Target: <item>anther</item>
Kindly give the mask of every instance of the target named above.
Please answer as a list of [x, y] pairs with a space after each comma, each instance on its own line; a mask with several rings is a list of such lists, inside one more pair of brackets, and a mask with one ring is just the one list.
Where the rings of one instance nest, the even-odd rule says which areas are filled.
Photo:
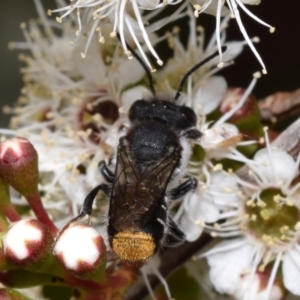
[[253, 76], [255, 78], [260, 78], [261, 77], [261, 73], [258, 71], [254, 73]]
[[160, 67], [161, 66], [163, 65], [163, 61], [159, 59], [158, 61], [157, 59], [157, 63]]

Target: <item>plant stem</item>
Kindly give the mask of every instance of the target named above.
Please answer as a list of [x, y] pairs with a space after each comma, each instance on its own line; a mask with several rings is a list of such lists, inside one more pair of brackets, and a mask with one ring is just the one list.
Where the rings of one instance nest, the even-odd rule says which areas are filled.
[[49, 229], [53, 236], [56, 236], [58, 230], [51, 219], [49, 217], [42, 203], [40, 196], [38, 192], [29, 195], [26, 195], [25, 197], [36, 216], [39, 221], [45, 225]]
[[21, 220], [21, 218], [19, 214], [13, 205], [9, 203], [9, 204], [6, 205], [2, 207], [2, 211], [7, 218], [12, 222], [16, 222]]

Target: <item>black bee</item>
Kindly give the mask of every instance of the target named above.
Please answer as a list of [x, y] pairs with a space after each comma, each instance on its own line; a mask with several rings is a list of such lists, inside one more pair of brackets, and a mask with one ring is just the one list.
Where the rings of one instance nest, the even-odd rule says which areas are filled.
[[[177, 187], [169, 188], [176, 178], [182, 176], [181, 172], [185, 167], [188, 158], [185, 157], [185, 152], [190, 149], [190, 140], [200, 139], [201, 133], [196, 128], [197, 118], [193, 110], [185, 106], [179, 106], [172, 102], [155, 96], [155, 91], [153, 87], [152, 78], [147, 68], [145, 66], [150, 82], [150, 86], [154, 97], [148, 101], [144, 100], [136, 100], [129, 111], [129, 118], [131, 126], [125, 135], [120, 138], [116, 154], [116, 162], [115, 171], [111, 172], [104, 161], [99, 162], [99, 170], [107, 182], [95, 187], [88, 195], [85, 200], [80, 214], [76, 219], [91, 214], [92, 206], [95, 197], [100, 189], [110, 198], [107, 229], [110, 245], [113, 251], [120, 259], [136, 263], [142, 263], [154, 255], [161, 246], [173, 247], [179, 245], [185, 240], [185, 236], [169, 215], [167, 199], [178, 199], [197, 187], [197, 181], [194, 177], [188, 179]], [[178, 98], [186, 78], [196, 69], [216, 55], [216, 53], [200, 63], [189, 71], [182, 80], [174, 101]]]

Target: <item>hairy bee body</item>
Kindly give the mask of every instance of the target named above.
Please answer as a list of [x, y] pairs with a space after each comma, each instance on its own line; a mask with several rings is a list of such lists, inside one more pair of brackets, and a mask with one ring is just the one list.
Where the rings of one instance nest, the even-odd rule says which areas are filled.
[[[154, 97], [150, 101], [142, 100], [136, 100], [129, 110], [129, 119], [132, 127], [120, 139], [117, 147], [114, 173], [109, 169], [104, 161], [99, 162], [99, 170], [107, 182], [96, 186], [86, 197], [80, 214], [69, 223], [78, 221], [87, 215], [91, 215], [93, 202], [99, 190], [103, 191], [109, 198], [108, 225], [107, 231], [111, 248], [120, 259], [135, 263], [142, 263], [146, 261], [156, 253], [160, 246], [174, 247], [184, 242], [185, 236], [172, 219], [168, 213], [167, 200], [175, 200], [180, 198], [197, 187], [197, 179], [189, 178], [179, 185], [174, 187], [174, 179], [184, 175], [184, 170], [187, 164], [191, 151], [190, 141], [200, 138], [202, 134], [196, 127], [197, 117], [193, 110], [188, 107], [174, 104], [179, 98], [185, 82], [193, 72], [218, 55], [218, 51], [207, 57], [187, 71], [181, 80], [177, 91], [172, 101], [156, 96], [152, 75], [147, 67], [133, 49], [127, 45], [133, 56], [138, 60], [145, 71], [149, 80], [149, 87]], [[222, 46], [222, 52], [226, 51], [226, 46]]]
[[143, 263], [155, 254], [161, 246], [172, 247], [179, 245], [185, 240], [185, 236], [169, 215], [167, 199], [174, 200], [182, 197], [197, 186], [196, 178], [190, 178], [172, 189], [170, 183], [180, 176], [187, 163], [191, 150], [190, 140], [199, 138], [202, 134], [195, 128], [197, 120], [195, 113], [189, 108], [185, 106], [179, 106], [166, 100], [152, 99], [151, 101], [139, 100], [132, 105], [129, 112], [129, 118], [131, 125], [126, 134], [119, 138], [119, 142], [116, 150], [115, 169], [113, 173], [102, 160], [99, 164], [99, 170], [107, 182], [97, 186], [87, 195], [80, 213], [74, 220], [80, 219], [87, 215], [91, 215], [93, 202], [99, 190], [103, 191], [109, 198], [108, 224], [107, 229], [110, 246], [114, 252], [120, 259], [139, 264]]
[[[181, 165], [183, 152], [182, 139], [193, 138], [200, 137], [200, 132], [195, 129], [196, 121], [196, 116], [190, 108], [183, 106], [178, 106], [170, 102], [159, 100], [146, 101], [140, 100], [134, 103], [129, 112], [129, 118], [132, 124], [126, 135], [121, 138], [117, 149], [116, 162], [116, 167], [110, 195], [110, 203], [108, 215], [108, 234], [110, 244], [113, 250], [121, 259], [134, 262], [145, 261], [155, 253], [161, 245], [172, 246], [180, 244], [184, 239], [184, 235], [168, 215], [166, 196], [168, 186], [174, 175]], [[193, 180], [191, 188], [196, 188]]]
[[[191, 151], [190, 141], [200, 138], [202, 134], [196, 127], [197, 117], [193, 110], [189, 107], [176, 105], [174, 102], [179, 98], [183, 87], [187, 79], [193, 72], [218, 55], [218, 52], [213, 53], [187, 71], [181, 80], [177, 91], [172, 101], [156, 96], [151, 73], [147, 67], [131, 47], [127, 45], [134, 57], [138, 60], [145, 71], [149, 80], [149, 86], [154, 98], [149, 101], [143, 100], [136, 100], [129, 110], [130, 129], [119, 140], [116, 152], [116, 161], [114, 173], [109, 169], [104, 161], [99, 162], [99, 170], [107, 182], [97, 186], [87, 195], [80, 213], [71, 223], [87, 215], [91, 215], [93, 202], [99, 190], [103, 191], [109, 198], [108, 225], [107, 231], [111, 248], [120, 259], [139, 264], [145, 262], [157, 252], [160, 246], [173, 247], [184, 242], [185, 236], [172, 219], [168, 212], [167, 200], [177, 200], [196, 188], [198, 183], [197, 179], [191, 177], [174, 188], [174, 179], [184, 175], [184, 170], [187, 164]], [[222, 52], [227, 49], [224, 45]]]

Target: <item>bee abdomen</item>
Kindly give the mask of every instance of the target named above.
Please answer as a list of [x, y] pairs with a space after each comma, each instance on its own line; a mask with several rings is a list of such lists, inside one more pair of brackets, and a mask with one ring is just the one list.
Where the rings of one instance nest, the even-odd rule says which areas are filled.
[[156, 245], [152, 236], [151, 235], [141, 231], [137, 231], [125, 230], [127, 231], [122, 231], [115, 234], [112, 240], [112, 249], [122, 260], [126, 260], [132, 262], [144, 262], [154, 255], [156, 251]]

